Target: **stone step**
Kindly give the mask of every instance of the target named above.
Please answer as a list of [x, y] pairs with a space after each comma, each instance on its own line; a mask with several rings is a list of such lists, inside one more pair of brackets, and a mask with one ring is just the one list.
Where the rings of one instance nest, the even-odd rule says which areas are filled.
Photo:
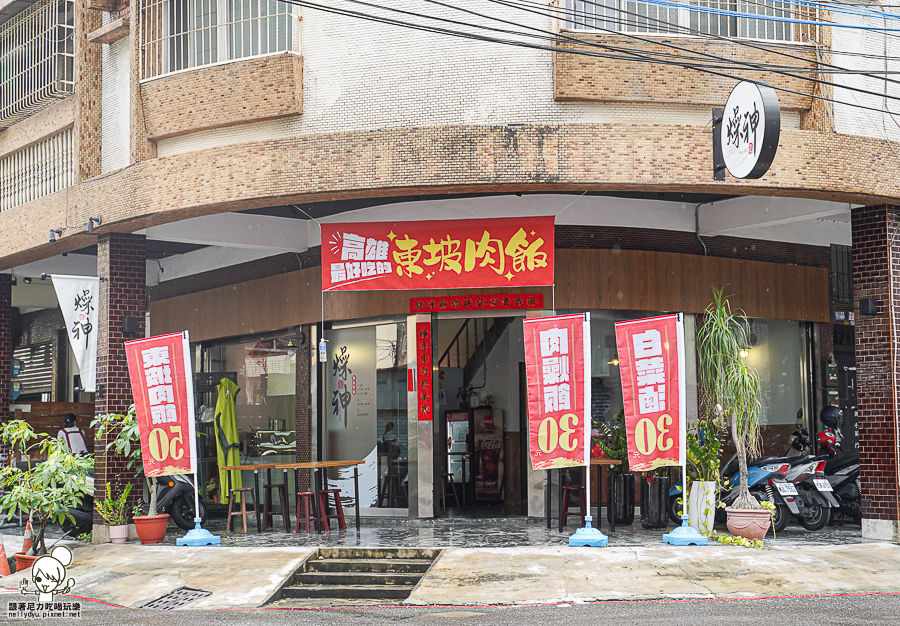
[[432, 548], [379, 547], [375, 548], [359, 547], [324, 547], [319, 549], [318, 554], [326, 559], [420, 559], [434, 560], [440, 554], [440, 549]]
[[309, 560], [305, 563], [306, 571], [311, 572], [383, 572], [414, 573], [425, 574], [433, 561], [429, 559], [374, 559], [352, 558], [328, 558], [322, 559]]
[[421, 574], [413, 574], [378, 572], [299, 572], [293, 576], [293, 585], [344, 585], [367, 586], [371, 585], [384, 586], [415, 586], [421, 578]]
[[414, 586], [373, 585], [359, 586], [303, 585], [305, 586], [289, 586], [282, 589], [282, 598], [324, 598], [347, 599], [363, 598], [368, 599], [406, 599], [413, 590]]

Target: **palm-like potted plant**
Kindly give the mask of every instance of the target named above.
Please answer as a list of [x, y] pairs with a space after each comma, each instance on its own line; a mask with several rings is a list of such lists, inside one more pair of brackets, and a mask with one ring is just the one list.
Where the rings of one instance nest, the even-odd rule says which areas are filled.
[[610, 421], [596, 424], [600, 436], [594, 440], [595, 445], [599, 447], [603, 454], [611, 459], [622, 461], [620, 465], [613, 467], [608, 484], [607, 499], [607, 517], [609, 522], [619, 525], [631, 525], [634, 520], [634, 476], [630, 471], [627, 444], [627, 435], [624, 410], [614, 416]]
[[[22, 420], [12, 420], [0, 426], [0, 439], [10, 446], [11, 451], [19, 452], [28, 459], [26, 469], [14, 465], [0, 469], [0, 485], [7, 487], [0, 500], [0, 509], [9, 520], [20, 511], [26, 514], [37, 526], [31, 549], [26, 553], [16, 555], [18, 568], [28, 567], [34, 559], [47, 553], [45, 538], [46, 527], [51, 522], [62, 523], [67, 519], [74, 523], [71, 513], [88, 493], [89, 485], [88, 478], [94, 462], [92, 455], [73, 455], [65, 440], [42, 434], [37, 434], [28, 423]], [[44, 462], [33, 463], [30, 456], [39, 456], [47, 458]]]
[[[128, 458], [126, 469], [135, 469], [135, 476], [142, 476], [144, 472], [139, 430], [134, 404], [123, 414], [109, 414], [97, 416], [90, 425], [97, 430], [97, 441], [105, 434], [114, 436], [106, 445], [107, 453], [113, 448], [116, 453]], [[141, 510], [135, 509], [134, 521], [139, 540], [144, 544], [161, 543], [166, 533], [169, 515], [157, 513], [157, 477], [149, 477], [150, 500], [147, 515], [140, 515]]]
[[729, 532], [750, 539], [762, 539], [771, 524], [771, 514], [751, 495], [748, 485], [747, 456], [760, 454], [759, 403], [760, 380], [757, 372], [747, 364], [741, 354], [750, 344], [746, 317], [742, 313], [734, 314], [722, 290], [713, 289], [714, 300], [706, 309], [703, 322], [697, 333], [697, 346], [701, 387], [717, 418], [729, 426], [735, 444], [740, 474], [739, 493], [727, 511]]
[[107, 482], [105, 499], [96, 506], [100, 515], [109, 526], [109, 537], [113, 544], [125, 544], [128, 538], [127, 499], [132, 489], [131, 483], [127, 483], [119, 496], [115, 497], [111, 484]]

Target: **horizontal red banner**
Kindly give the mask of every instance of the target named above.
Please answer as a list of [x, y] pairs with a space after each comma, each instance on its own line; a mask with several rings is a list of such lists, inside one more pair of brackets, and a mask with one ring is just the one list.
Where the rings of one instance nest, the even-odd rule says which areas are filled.
[[544, 305], [544, 296], [540, 293], [533, 293], [529, 294], [510, 294], [488, 295], [432, 297], [426, 298], [410, 298], [410, 313], [425, 313], [449, 311], [513, 310], [530, 309], [542, 309]]
[[554, 279], [554, 216], [438, 221], [322, 224], [322, 267], [323, 291], [346, 290], [383, 290], [485, 288], [553, 285]]

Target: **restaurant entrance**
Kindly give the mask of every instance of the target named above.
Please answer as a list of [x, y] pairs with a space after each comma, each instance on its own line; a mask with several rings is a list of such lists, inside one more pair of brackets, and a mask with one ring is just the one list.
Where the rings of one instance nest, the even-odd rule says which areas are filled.
[[523, 316], [481, 317], [438, 317], [435, 326], [436, 357], [438, 366], [437, 418], [434, 430], [435, 515], [500, 516], [527, 515], [526, 478], [527, 443], [524, 412], [525, 404], [520, 397], [524, 384]]

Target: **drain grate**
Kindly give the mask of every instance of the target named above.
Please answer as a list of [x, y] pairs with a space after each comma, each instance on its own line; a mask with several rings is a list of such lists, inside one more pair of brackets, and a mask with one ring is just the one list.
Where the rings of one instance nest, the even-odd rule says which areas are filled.
[[211, 595], [212, 592], [182, 587], [148, 603], [141, 607], [146, 609], [171, 610], [178, 608], [198, 599]]

